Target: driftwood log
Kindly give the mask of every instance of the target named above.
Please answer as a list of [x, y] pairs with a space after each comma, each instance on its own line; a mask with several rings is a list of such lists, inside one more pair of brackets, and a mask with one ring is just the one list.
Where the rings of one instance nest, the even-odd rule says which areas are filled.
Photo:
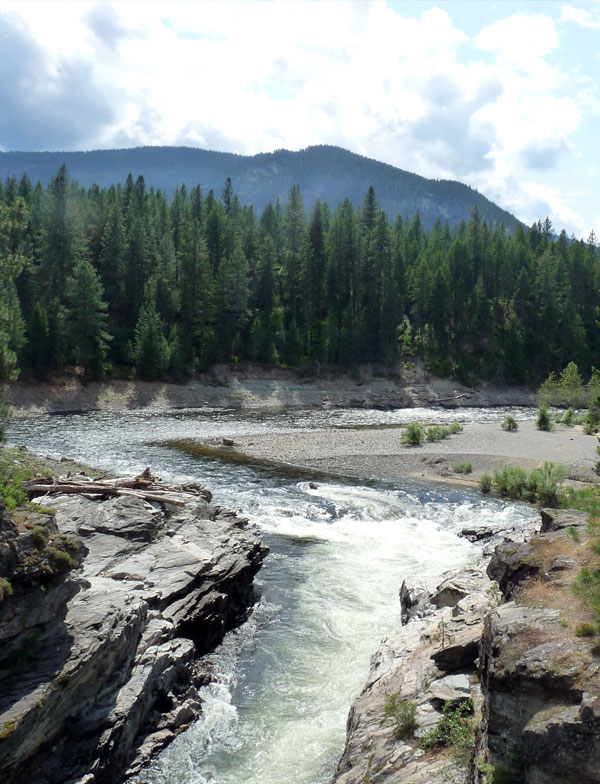
[[428, 399], [427, 402], [430, 403], [438, 403], [445, 402], [462, 398], [469, 396], [465, 393], [462, 394], [458, 394], [451, 396], [442, 398]]
[[98, 480], [94, 481], [83, 475], [76, 478], [72, 477], [64, 479], [49, 476], [36, 478], [30, 481], [26, 486], [30, 499], [46, 495], [61, 494], [74, 494], [120, 496], [132, 496], [141, 498], [148, 501], [179, 506], [184, 506], [185, 502], [177, 492], [156, 484], [148, 468], [134, 479], [108, 480]]

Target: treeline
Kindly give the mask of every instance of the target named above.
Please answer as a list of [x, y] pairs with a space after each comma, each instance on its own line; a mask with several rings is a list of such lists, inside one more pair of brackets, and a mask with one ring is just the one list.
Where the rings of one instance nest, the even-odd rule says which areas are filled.
[[214, 363], [244, 361], [295, 366], [329, 363], [350, 368], [367, 361], [389, 365], [420, 355], [431, 370], [469, 380], [484, 378], [516, 384], [540, 379], [574, 361], [586, 373], [600, 363], [598, 315], [600, 274], [600, 251], [593, 235], [586, 242], [555, 235], [549, 220], [509, 234], [502, 226], [489, 226], [474, 207], [469, 221], [453, 229], [441, 221], [425, 232], [418, 213], [409, 220], [387, 218], [370, 187], [357, 210], [347, 199], [334, 210], [318, 200], [307, 215], [299, 187], [293, 186], [286, 204], [269, 204], [260, 215], [240, 204], [229, 179], [220, 195], [179, 187], [171, 200], [130, 175], [124, 185], [85, 189], [70, 181], [64, 166], [46, 189], [31, 184], [27, 176], [0, 184], [0, 379], [11, 379], [21, 371], [41, 378], [75, 365], [92, 374], [115, 374], [147, 378], [206, 370]]

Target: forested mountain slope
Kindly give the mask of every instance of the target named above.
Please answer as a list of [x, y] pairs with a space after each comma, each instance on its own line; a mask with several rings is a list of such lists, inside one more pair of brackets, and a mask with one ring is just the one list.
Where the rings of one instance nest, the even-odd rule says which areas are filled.
[[511, 235], [502, 225], [488, 224], [477, 207], [456, 228], [441, 220], [426, 231], [419, 216], [391, 221], [380, 205], [376, 191], [370, 186], [357, 207], [346, 199], [333, 209], [319, 200], [307, 211], [301, 189], [295, 184], [282, 204], [270, 204], [260, 213], [241, 202], [229, 179], [217, 193], [179, 187], [172, 197], [148, 188], [144, 178], [128, 176], [124, 185], [82, 188], [62, 166], [47, 188], [32, 185], [27, 177], [0, 182], [0, 380], [15, 378], [19, 371], [42, 378], [75, 366], [93, 375], [112, 374], [150, 378], [205, 370], [215, 363], [248, 361], [291, 367], [328, 364], [350, 368], [368, 362], [395, 368], [420, 356], [430, 370], [469, 381], [482, 377], [512, 383], [536, 382], [574, 360], [586, 375], [600, 365], [600, 247], [592, 234], [587, 242], [557, 235], [549, 220], [526, 229], [519, 224]]
[[438, 217], [453, 226], [468, 218], [472, 207], [477, 206], [482, 217], [489, 223], [502, 223], [512, 232], [518, 223], [517, 219], [468, 186], [452, 180], [432, 180], [333, 146], [315, 146], [296, 152], [284, 150], [249, 156], [182, 147], [152, 147], [84, 152], [0, 152], [0, 178], [20, 177], [25, 171], [34, 184], [39, 180], [45, 186], [64, 163], [72, 178], [87, 188], [95, 183], [102, 187], [124, 182], [128, 174], [143, 174], [148, 187], [160, 188], [172, 195], [177, 185], [200, 186], [206, 195], [211, 189], [219, 193], [226, 178], [230, 176], [241, 203], [251, 205], [259, 212], [271, 201], [285, 201], [293, 184], [299, 185], [308, 208], [319, 198], [333, 208], [347, 197], [356, 207], [360, 203], [368, 186], [374, 185], [380, 205], [392, 220], [399, 214], [404, 218], [413, 216], [418, 209], [425, 228], [431, 228]]

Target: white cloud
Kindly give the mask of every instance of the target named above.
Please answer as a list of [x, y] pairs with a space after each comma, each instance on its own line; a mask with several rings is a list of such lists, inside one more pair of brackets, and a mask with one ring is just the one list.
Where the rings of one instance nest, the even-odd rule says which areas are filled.
[[564, 193], [557, 188], [529, 180], [510, 182], [504, 183], [502, 199], [507, 208], [518, 214], [525, 223], [529, 225], [549, 215], [556, 229], [565, 229], [569, 235], [573, 233], [577, 236], [583, 236], [589, 229], [579, 212], [570, 206], [572, 195]]
[[71, 134], [70, 148], [82, 148], [183, 143], [250, 154], [280, 147], [298, 148], [317, 143], [337, 144], [427, 176], [462, 179], [526, 217], [536, 204], [548, 204], [575, 227], [578, 218], [558, 193], [534, 189], [534, 180], [572, 154], [572, 139], [595, 92], [591, 81], [576, 91], [553, 59], [560, 43], [553, 21], [548, 15], [520, 13], [488, 25], [471, 41], [444, 9], [425, 7], [420, 16], [406, 17], [380, 2], [178, 2], [0, 2], [0, 14], [19, 21], [40, 52], [40, 85], [85, 62], [98, 101], [109, 102], [111, 109]]
[[534, 69], [540, 66], [540, 58], [550, 53], [558, 44], [558, 36], [552, 19], [544, 15], [532, 15], [525, 13], [519, 13], [495, 22], [481, 30], [476, 39], [476, 43], [479, 48], [490, 51], [497, 51], [501, 59], [527, 69]]
[[566, 22], [570, 21], [575, 23], [582, 27], [593, 30], [600, 30], [600, 7], [598, 6], [589, 8], [589, 3], [587, 8], [576, 7], [569, 5], [562, 6], [561, 11], [561, 20]]

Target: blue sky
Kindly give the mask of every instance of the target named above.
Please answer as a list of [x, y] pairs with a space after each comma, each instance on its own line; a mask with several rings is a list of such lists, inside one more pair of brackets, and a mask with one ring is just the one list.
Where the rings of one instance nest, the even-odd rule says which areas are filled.
[[311, 0], [168, 2], [163, 1], [65, 2], [0, 0], [0, 150], [61, 150], [127, 147], [148, 144], [181, 144], [249, 154], [281, 148], [296, 149], [313, 144], [335, 144], [429, 177], [457, 179], [466, 182], [529, 223], [550, 216], [556, 228], [587, 238], [591, 229], [600, 235], [600, 2], [511, 2], [451, 2]]

